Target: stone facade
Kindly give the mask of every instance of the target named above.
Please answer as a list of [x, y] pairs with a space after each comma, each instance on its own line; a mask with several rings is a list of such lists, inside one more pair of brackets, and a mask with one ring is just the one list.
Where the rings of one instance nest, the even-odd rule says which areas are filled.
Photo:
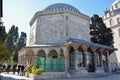
[[88, 75], [89, 72], [93, 72], [97, 74], [103, 74], [106, 72], [112, 73], [111, 72], [111, 68], [110, 70], [108, 55], [109, 57], [109, 51], [113, 51], [117, 49], [111, 47], [98, 44], [90, 42], [89, 27], [89, 23], [90, 19], [89, 16], [86, 15], [80, 12], [75, 8], [73, 6], [66, 4], [60, 3], [58, 4], [54, 4], [49, 6], [45, 9], [42, 11], [37, 12], [33, 17], [30, 22], [30, 41], [29, 46], [27, 46], [23, 48], [19, 51], [19, 63], [22, 64], [26, 65], [31, 65], [35, 64], [38, 59], [39, 58], [43, 57], [47, 59], [47, 58], [58, 59], [56, 58], [64, 59], [64, 64], [65, 64], [64, 68], [64, 72], [68, 73], [67, 76], [71, 76], [71, 73], [77, 75], [77, 76], [82, 75]]
[[115, 47], [119, 50], [115, 51], [115, 54], [111, 54], [110, 57], [110, 62], [113, 63], [114, 67], [116, 64], [120, 67], [119, 63], [120, 65], [120, 0], [115, 0], [114, 2], [109, 9], [110, 10], [106, 10], [104, 16], [104, 22], [108, 28], [111, 28], [113, 32], [114, 42], [114, 47]]
[[[87, 16], [81, 13], [77, 13], [69, 9], [59, 9], [61, 10], [50, 11], [46, 12], [48, 11], [41, 11], [36, 13], [32, 19], [30, 23], [31, 24], [30, 31], [31, 35], [30, 33], [30, 45], [38, 44], [51, 43], [65, 43], [67, 39], [71, 38], [82, 39], [88, 41], [90, 40], [89, 29], [89, 24], [90, 18]], [[35, 17], [38, 16], [37, 18]]]

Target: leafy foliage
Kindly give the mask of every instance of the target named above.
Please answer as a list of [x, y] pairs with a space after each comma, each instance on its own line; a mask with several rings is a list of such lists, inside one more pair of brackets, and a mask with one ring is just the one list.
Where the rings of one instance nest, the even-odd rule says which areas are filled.
[[5, 26], [3, 26], [3, 23], [0, 19], [0, 61], [4, 61], [9, 59], [9, 52], [6, 46], [5, 42], [7, 35], [5, 28]]
[[6, 39], [7, 35], [6, 31], [5, 30], [5, 26], [3, 26], [3, 22], [1, 20], [0, 23], [0, 44], [4, 43]]
[[6, 41], [7, 47], [11, 54], [12, 54], [13, 51], [15, 51], [15, 48], [17, 44], [17, 39], [19, 35], [18, 32], [18, 28], [17, 26], [16, 28], [14, 24], [9, 31], [8, 34], [7, 40]]
[[91, 39], [92, 42], [101, 44], [113, 47], [113, 42], [114, 44], [113, 40], [113, 36], [112, 31], [110, 28], [107, 28], [102, 19], [102, 18], [97, 15], [93, 15], [93, 17], [91, 17], [90, 31]]
[[38, 75], [41, 75], [43, 72], [42, 68], [41, 70], [36, 64], [32, 66], [30, 66], [27, 68], [27, 72]]
[[27, 68], [27, 72], [31, 73], [32, 71], [32, 66], [30, 66]]
[[26, 33], [22, 32], [21, 31], [21, 35], [19, 39], [18, 40], [18, 47], [19, 51], [22, 47], [26, 46], [26, 42], [27, 38], [26, 40], [27, 37]]
[[26, 33], [22, 32], [21, 31], [21, 35], [19, 39], [18, 27], [17, 27], [14, 25], [12, 25], [12, 26], [8, 33], [8, 36], [6, 41], [7, 47], [9, 51], [14, 62], [17, 62], [18, 60], [18, 51], [24, 46], [26, 46], [26, 37], [27, 37]]
[[4, 61], [9, 59], [10, 55], [5, 43], [4, 43], [0, 45], [0, 61]]

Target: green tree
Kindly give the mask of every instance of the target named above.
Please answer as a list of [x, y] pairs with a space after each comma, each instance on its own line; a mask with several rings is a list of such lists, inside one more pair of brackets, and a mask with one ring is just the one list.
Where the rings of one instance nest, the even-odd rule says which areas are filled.
[[3, 26], [3, 23], [0, 18], [0, 62], [4, 61], [9, 59], [9, 52], [6, 46], [5, 42], [7, 35], [5, 28], [5, 26]]
[[26, 46], [26, 43], [27, 37], [26, 33], [22, 32], [21, 31], [21, 35], [19, 39], [18, 40], [18, 41], [14, 55], [13, 59], [16, 63], [18, 60], [18, 52], [22, 47]]
[[6, 31], [5, 30], [5, 26], [3, 26], [3, 23], [0, 19], [0, 44], [4, 43], [6, 39], [7, 35]]
[[9, 31], [8, 34], [8, 36], [6, 41], [7, 47], [8, 49], [11, 54], [12, 56], [12, 54], [15, 50], [15, 48], [17, 44], [17, 40], [19, 36], [18, 31], [18, 27], [14, 27], [16, 26], [14, 24]]
[[27, 37], [26, 33], [22, 32], [21, 31], [21, 35], [19, 39], [18, 40], [18, 49], [19, 51], [22, 47], [26, 46], [26, 43]]
[[113, 47], [113, 42], [114, 44], [113, 40], [113, 36], [112, 31], [110, 28], [107, 28], [102, 19], [102, 18], [95, 14], [96, 15], [94, 15], [91, 17], [90, 28], [91, 41], [95, 43], [97, 43], [109, 46]]
[[0, 61], [5, 61], [9, 60], [10, 56], [10, 55], [5, 43], [4, 43], [0, 45]]
[[10, 30], [9, 30], [7, 39], [6, 40], [7, 47], [11, 55], [11, 59], [15, 62], [19, 61], [18, 60], [18, 51], [24, 46], [26, 46], [26, 40], [27, 36], [26, 33], [22, 32], [21, 33], [20, 38], [18, 32], [18, 27], [17, 27], [14, 25], [13, 24]]

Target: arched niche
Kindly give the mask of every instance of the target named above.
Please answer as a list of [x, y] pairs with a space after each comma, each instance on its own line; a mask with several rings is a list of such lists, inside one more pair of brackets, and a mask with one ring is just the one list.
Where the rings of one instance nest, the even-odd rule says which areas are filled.
[[27, 64], [31, 65], [34, 64], [34, 59], [35, 61], [34, 54], [33, 50], [30, 49], [27, 54], [26, 57], [27, 55]]
[[58, 55], [56, 50], [51, 50], [48, 55], [49, 58], [58, 58]]
[[38, 57], [46, 57], [45, 51], [43, 50], [39, 50], [37, 54], [35, 55]]

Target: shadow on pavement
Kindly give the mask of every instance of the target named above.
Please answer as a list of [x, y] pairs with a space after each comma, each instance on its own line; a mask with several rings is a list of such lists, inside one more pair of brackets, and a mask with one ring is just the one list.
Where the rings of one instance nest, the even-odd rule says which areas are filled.
[[24, 79], [17, 79], [10, 77], [8, 77], [0, 76], [0, 80], [26, 80]]

